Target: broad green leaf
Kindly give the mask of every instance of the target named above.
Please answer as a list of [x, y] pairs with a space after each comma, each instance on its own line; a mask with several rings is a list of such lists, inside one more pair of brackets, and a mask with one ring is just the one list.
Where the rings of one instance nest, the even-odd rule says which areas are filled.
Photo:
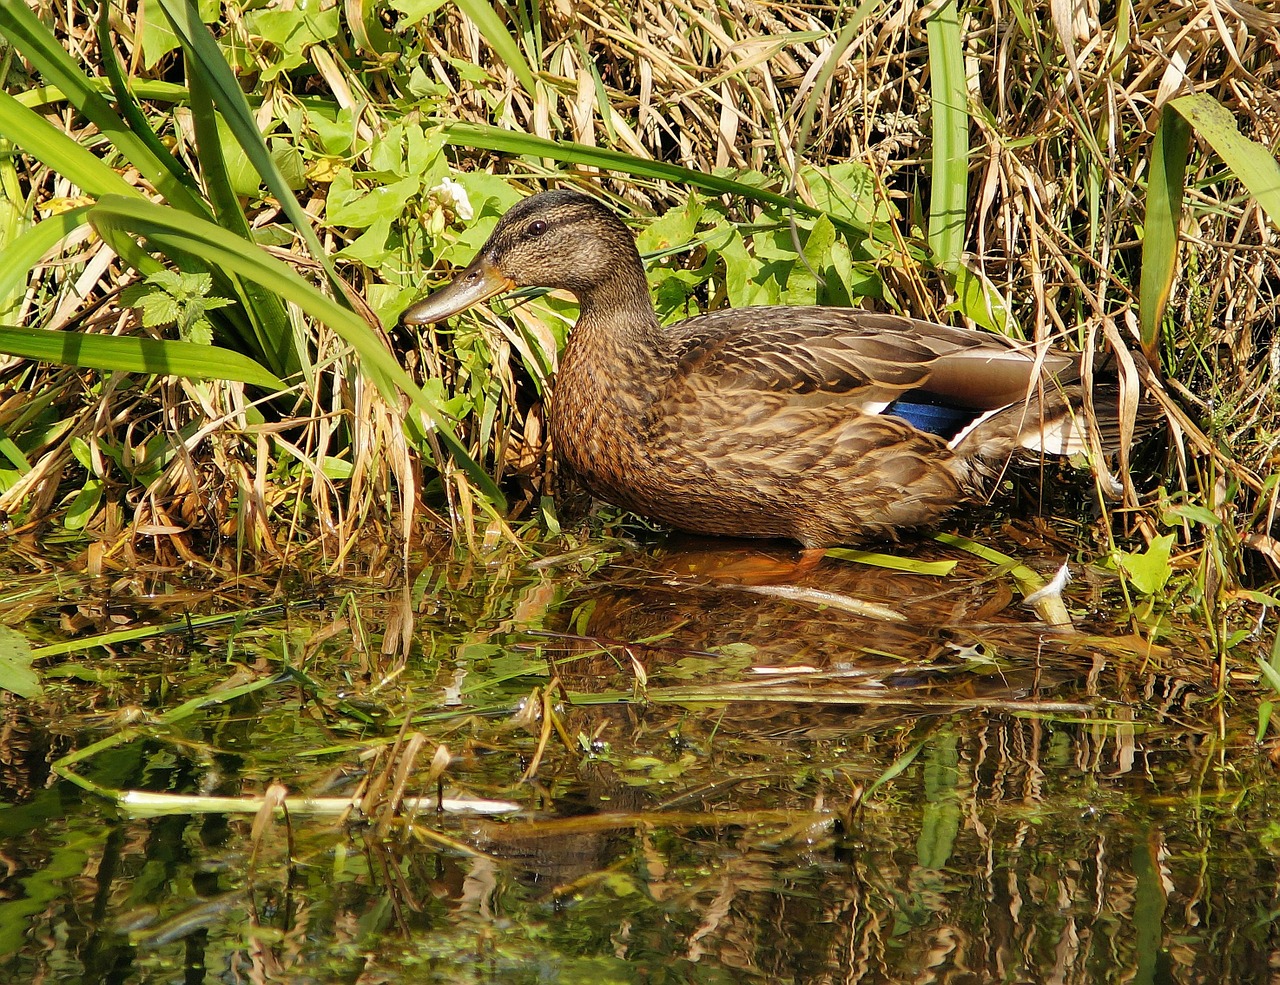
[[30, 698], [39, 695], [42, 689], [33, 667], [32, 649], [28, 640], [23, 634], [8, 626], [0, 626], [0, 687], [24, 698]]
[[1170, 560], [1174, 538], [1173, 533], [1153, 538], [1144, 552], [1119, 552], [1120, 563], [1136, 589], [1146, 595], [1154, 595], [1162, 590], [1172, 574]]
[[63, 524], [67, 530], [83, 530], [97, 511], [102, 499], [104, 484], [101, 479], [88, 478], [67, 509]]
[[324, 152], [335, 157], [343, 158], [352, 155], [356, 137], [355, 114], [349, 107], [342, 107], [332, 116], [313, 107], [308, 107], [305, 116], [305, 126], [319, 141]]
[[756, 265], [747, 251], [745, 243], [740, 233], [736, 229], [720, 251], [720, 257], [725, 267], [725, 290], [732, 307], [744, 307], [756, 303], [757, 288], [752, 279]]
[[1273, 667], [1270, 663], [1258, 657], [1257, 661], [1261, 674], [1265, 681], [1275, 693], [1280, 693], [1280, 669]]
[[804, 242], [802, 254], [812, 270], [816, 272], [821, 270], [833, 244], [836, 240], [836, 231], [834, 225], [827, 216], [819, 216], [814, 222], [812, 228]]
[[1210, 529], [1220, 529], [1223, 525], [1222, 519], [1210, 509], [1204, 506], [1192, 503], [1181, 503], [1170, 507], [1166, 514], [1162, 515], [1162, 521], [1171, 526], [1178, 522], [1173, 517], [1186, 519], [1203, 525]]
[[691, 242], [705, 208], [704, 203], [696, 196], [690, 196], [684, 203], [671, 209], [647, 226], [637, 237], [637, 247], [643, 255], [664, 253], [674, 247], [683, 247]]
[[69, 447], [78, 464], [86, 470], [92, 473], [92, 451], [87, 441], [83, 438], [77, 436], [72, 438], [69, 443]]
[[948, 307], [959, 312], [990, 331], [1005, 335], [1010, 335], [1009, 311], [997, 287], [979, 271], [962, 261], [955, 269], [955, 286], [956, 300]]
[[387, 8], [402, 14], [406, 22], [415, 23], [424, 20], [446, 4], [449, 0], [391, 0]]
[[248, 12], [244, 18], [246, 30], [271, 44], [276, 57], [262, 69], [262, 80], [268, 82], [307, 63], [308, 49], [336, 36], [340, 26], [340, 8], [336, 4], [324, 8], [314, 0], [303, 0], [295, 5], [268, 8]]
[[1280, 168], [1273, 151], [1266, 146], [1241, 134], [1231, 113], [1209, 94], [1199, 93], [1172, 100], [1170, 104], [1194, 126], [1197, 133], [1209, 143], [1265, 211], [1274, 226], [1280, 229]]
[[226, 179], [235, 195], [244, 198], [256, 198], [261, 194], [262, 182], [258, 172], [243, 149], [224, 118], [219, 114], [214, 114], [214, 118], [220, 151], [220, 168], [225, 170]]
[[955, 733], [943, 732], [929, 740], [922, 776], [926, 801], [923, 807], [921, 829], [917, 839], [917, 857], [921, 867], [938, 869], [946, 865], [953, 851], [960, 825], [959, 760]]
[[1190, 126], [1167, 105], [1163, 110], [1153, 143], [1145, 203], [1146, 213], [1143, 229], [1142, 260], [1139, 289], [1139, 319], [1142, 348], [1145, 356], [1153, 365], [1158, 363], [1158, 337], [1175, 275], [1185, 175], [1190, 145]]
[[325, 217], [329, 224], [354, 228], [365, 228], [380, 220], [392, 220], [402, 217], [408, 200], [420, 190], [420, 183], [416, 177], [408, 177], [390, 184], [382, 184], [369, 189], [355, 187], [352, 172], [345, 171], [336, 176], [326, 200]]
[[380, 173], [381, 180], [388, 181], [391, 176], [404, 177], [411, 171], [406, 167], [408, 133], [424, 134], [424, 130], [419, 126], [398, 123], [388, 126], [380, 138], [371, 145], [368, 154], [368, 167], [370, 171]]
[[401, 246], [398, 238], [393, 236], [392, 220], [388, 218], [380, 218], [370, 224], [366, 230], [337, 253], [340, 258], [357, 260], [372, 269], [377, 269], [392, 259], [399, 253]]
[[144, 68], [152, 70], [165, 55], [179, 47], [179, 41], [163, 12], [157, 0], [142, 0], [140, 21], [141, 25], [140, 38], [142, 48]]
[[808, 164], [801, 170], [813, 200], [818, 207], [833, 216], [842, 216], [861, 225], [892, 222], [897, 212], [880, 191], [875, 176], [871, 169], [859, 162], [846, 161], [819, 168]]

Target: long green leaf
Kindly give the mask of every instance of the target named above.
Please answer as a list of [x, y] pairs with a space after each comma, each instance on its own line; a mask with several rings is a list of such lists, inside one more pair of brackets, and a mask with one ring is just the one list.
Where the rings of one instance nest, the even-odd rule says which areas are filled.
[[962, 536], [940, 532], [933, 535], [935, 541], [967, 552], [993, 565], [1008, 570], [1024, 597], [1040, 596], [1039, 601], [1034, 604], [1036, 611], [1045, 622], [1057, 626], [1071, 626], [1071, 619], [1059, 592], [1043, 593], [1048, 586], [1038, 573], [1023, 563], [996, 550]]
[[[117, 195], [141, 199], [141, 194], [115, 171], [50, 123], [6, 93], [0, 90], [0, 134], [92, 196]], [[64, 216], [54, 216], [39, 223], [3, 251], [4, 270], [0, 272], [0, 284], [24, 283], [38, 260], [76, 225], [84, 223], [85, 217], [80, 210], [71, 210]], [[120, 253], [124, 260], [146, 275], [160, 268], [158, 262], [137, 250], [135, 243], [130, 249], [127, 244]]]
[[397, 390], [407, 395], [414, 406], [429, 420], [456, 463], [467, 472], [474, 483], [499, 509], [505, 509], [505, 497], [481, 466], [471, 458], [452, 430], [445, 411], [416, 386], [378, 336], [356, 314], [325, 296], [288, 266], [211, 222], [197, 221], [151, 203], [110, 196], [92, 208], [90, 220], [106, 240], [116, 242], [123, 237], [139, 236], [156, 245], [201, 256], [208, 265], [221, 267], [258, 284], [297, 305], [301, 310], [329, 327], [352, 346], [361, 359], [363, 369], [389, 402], [394, 402]]
[[284, 390], [285, 384], [254, 361], [232, 350], [182, 341], [96, 335], [67, 331], [58, 331], [0, 326], [0, 351], [8, 355], [112, 372], [141, 373], [199, 379], [221, 379], [237, 381], [275, 391]]
[[25, 288], [32, 271], [43, 257], [68, 235], [87, 222], [88, 207], [81, 207], [50, 216], [24, 232], [0, 252], [0, 298], [5, 298]]
[[473, 123], [455, 122], [445, 126], [445, 140], [453, 145], [550, 159], [691, 186], [716, 194], [726, 194], [766, 203], [815, 217], [824, 215], [847, 234], [861, 239], [868, 235], [868, 227], [789, 198], [782, 194], [716, 174], [709, 174], [662, 162], [650, 160], [608, 149], [561, 141], [553, 141], [531, 135]]
[[313, 229], [311, 219], [300, 205], [272, 157], [255, 121], [241, 86], [191, 0], [157, 0], [171, 23], [188, 58], [189, 70], [200, 73], [227, 125], [317, 261], [323, 266], [341, 297], [341, 284], [332, 259], [322, 247]]
[[1159, 365], [1158, 348], [1159, 332], [1172, 287], [1176, 265], [1185, 176], [1189, 150], [1191, 128], [1185, 120], [1166, 105], [1155, 133], [1145, 202], [1146, 214], [1143, 229], [1142, 260], [1139, 289], [1139, 318], [1142, 350], [1152, 366]]
[[[209, 215], [208, 210], [153, 152], [150, 147], [129, 128], [67, 52], [59, 41], [31, 10], [25, 0], [0, 0], [0, 33], [32, 63], [47, 83], [58, 88], [79, 111], [84, 114], [170, 203], [194, 215]], [[61, 173], [65, 173], [60, 164], [50, 164]]]
[[456, 0], [456, 6], [472, 21], [498, 57], [511, 69], [526, 92], [531, 96], [535, 96], [536, 83], [534, 74], [515, 40], [507, 31], [500, 17], [486, 0]]
[[1210, 95], [1201, 93], [1173, 99], [1169, 104], [1194, 126], [1198, 134], [1208, 142], [1261, 206], [1274, 226], [1280, 228], [1280, 165], [1271, 149], [1242, 135], [1231, 113]]
[[[305, 341], [295, 337], [295, 330], [281, 299], [254, 284], [220, 273], [230, 292], [238, 298], [246, 315], [245, 323], [236, 325], [244, 344], [261, 354], [266, 364], [274, 371], [287, 377], [302, 371], [312, 383], [313, 370]], [[196, 67], [188, 55], [191, 110], [204, 186], [207, 190], [219, 225], [234, 232], [249, 243], [253, 241], [251, 228], [230, 180], [218, 128], [218, 118], [203, 72], [190, 70]]]
[[[140, 193], [108, 165], [17, 99], [0, 90], [0, 133], [88, 194], [99, 197], [113, 195], [141, 198]], [[74, 210], [63, 216], [54, 216], [39, 223], [3, 251], [4, 264], [0, 272], [0, 289], [23, 283], [38, 260], [74, 227], [86, 220], [82, 210]], [[274, 356], [281, 343], [262, 340], [283, 337], [289, 352], [291, 327], [278, 298], [255, 296], [252, 291], [215, 269], [213, 273], [220, 292], [239, 298], [252, 321], [261, 352]], [[131, 241], [118, 244], [123, 260], [146, 275], [161, 267], [155, 259], [140, 252]], [[216, 314], [232, 326], [240, 337], [250, 334], [237, 308]], [[299, 368], [300, 359], [276, 360], [270, 368], [287, 374]], [[259, 328], [262, 323], [273, 324], [273, 329]], [[273, 308], [276, 312], [274, 323], [269, 316]], [[182, 266], [186, 257], [174, 258]], [[10, 296], [5, 290], [0, 297]]]
[[117, 58], [111, 28], [112, 5], [103, 1], [98, 8], [95, 24], [99, 55], [99, 62], [107, 76], [118, 110], [130, 129], [150, 150], [152, 155], [179, 181], [186, 185], [197, 198], [200, 194], [195, 181], [187, 167], [170, 153], [152, 128], [131, 89]]
[[[168, 82], [149, 80], [133, 79], [130, 84], [131, 91], [137, 99], [151, 100], [170, 103], [182, 103], [188, 99], [188, 91], [186, 86]], [[26, 107], [33, 109], [65, 102], [67, 97], [60, 89], [54, 86], [39, 86], [14, 94], [16, 98]], [[97, 91], [105, 93], [112, 90], [106, 80], [88, 79], [89, 84]]]
[[90, 195], [115, 194], [140, 197], [140, 193], [109, 166], [38, 114], [7, 93], [0, 91], [0, 134]]
[[844, 55], [858, 35], [868, 17], [880, 6], [881, 0], [863, 0], [844, 25], [828, 53], [814, 81], [812, 89], [803, 106], [800, 125], [794, 140], [797, 159], [803, 159], [817, 109], [827, 101], [829, 81], [844, 59]]
[[968, 185], [969, 118], [967, 107], [967, 87], [958, 11], [955, 0], [945, 0], [927, 21], [932, 121], [932, 170], [929, 213], [928, 242], [937, 266], [954, 276], [959, 269], [963, 253]]

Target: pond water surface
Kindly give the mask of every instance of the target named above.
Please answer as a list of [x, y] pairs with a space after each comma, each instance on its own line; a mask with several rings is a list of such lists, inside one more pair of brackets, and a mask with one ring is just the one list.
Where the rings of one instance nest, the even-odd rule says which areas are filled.
[[46, 679], [43, 698], [4, 704], [0, 980], [19, 982], [1264, 982], [1280, 977], [1279, 787], [1268, 749], [1255, 743], [1259, 699], [1216, 699], [1212, 653], [1189, 628], [1152, 633], [1108, 621], [1109, 577], [1080, 569], [1066, 596], [1076, 629], [1050, 629], [1022, 604], [1005, 572], [964, 553], [922, 544], [903, 553], [959, 563], [948, 576], [900, 573], [829, 558], [806, 572], [785, 548], [667, 543], [547, 556], [504, 548], [491, 561], [437, 560], [410, 574], [282, 586], [278, 579], [206, 580], [188, 570], [52, 576], [12, 562], [0, 617], [32, 638]]

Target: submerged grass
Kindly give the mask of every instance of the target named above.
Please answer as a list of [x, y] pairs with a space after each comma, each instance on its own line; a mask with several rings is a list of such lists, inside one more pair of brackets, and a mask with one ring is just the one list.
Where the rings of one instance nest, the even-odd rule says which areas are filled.
[[[552, 296], [406, 341], [392, 330], [405, 303], [467, 260], [508, 205], [545, 182], [590, 185], [635, 219], [661, 317], [671, 319], [728, 303], [858, 303], [1076, 346], [1169, 409], [1169, 456], [1120, 464], [1125, 510], [1108, 515], [1100, 548], [1129, 580], [1135, 622], [1149, 628], [1186, 601], [1227, 651], [1240, 626], [1271, 608], [1280, 548], [1274, 537], [1278, 261], [1269, 151], [1280, 139], [1270, 107], [1280, 17], [1250, 5], [1208, 11], [1156, 2], [1126, 3], [1098, 12], [1032, 5], [727, 5], [711, 16], [696, 3], [533, 5], [500, 12], [486, 3], [326, 9], [222, 6], [211, 36], [187, 3], [163, 0], [164, 21], [105, 4], [94, 21], [67, 7], [2, 0], [6, 74], [0, 128], [13, 150], [0, 164], [0, 304], [11, 327], [0, 339], [0, 493], [12, 534], [36, 548], [55, 534], [81, 539], [90, 571], [124, 569], [144, 558], [201, 565], [223, 574], [315, 562], [332, 569], [406, 559], [421, 538], [451, 533], [480, 552], [513, 535], [508, 521], [559, 529], [541, 406], [572, 309]], [[164, 269], [209, 276], [182, 288], [154, 279]], [[190, 366], [192, 345], [208, 353], [204, 367]]]

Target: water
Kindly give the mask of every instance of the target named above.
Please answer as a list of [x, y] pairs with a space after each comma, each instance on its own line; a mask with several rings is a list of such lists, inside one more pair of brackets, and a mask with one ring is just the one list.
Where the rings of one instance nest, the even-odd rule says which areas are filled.
[[[45, 658], [46, 697], [5, 705], [0, 846], [7, 868], [0, 905], [0, 979], [17, 982], [774, 982], [1273, 981], [1277, 962], [1276, 776], [1267, 748], [1256, 745], [1257, 695], [1214, 700], [1212, 657], [1192, 626], [1167, 630], [1157, 646], [1109, 620], [1114, 587], [1097, 572], [1067, 590], [1078, 630], [1051, 632], [1024, 609], [1000, 569], [935, 547], [902, 552], [962, 560], [947, 578], [894, 573], [833, 560], [800, 574], [789, 552], [707, 544], [586, 550], [536, 562], [508, 549], [489, 560], [435, 561], [398, 588], [394, 574], [318, 585], [299, 578], [285, 607], [274, 583], [194, 581], [164, 570], [113, 579], [15, 577], [8, 611], [37, 644], [224, 612], [237, 619]], [[109, 798], [133, 789], [186, 797], [148, 817]], [[209, 798], [261, 794], [287, 787], [287, 813], [214, 804]], [[441, 802], [511, 807], [493, 816], [437, 811]], [[368, 813], [325, 814], [358, 794]]]

